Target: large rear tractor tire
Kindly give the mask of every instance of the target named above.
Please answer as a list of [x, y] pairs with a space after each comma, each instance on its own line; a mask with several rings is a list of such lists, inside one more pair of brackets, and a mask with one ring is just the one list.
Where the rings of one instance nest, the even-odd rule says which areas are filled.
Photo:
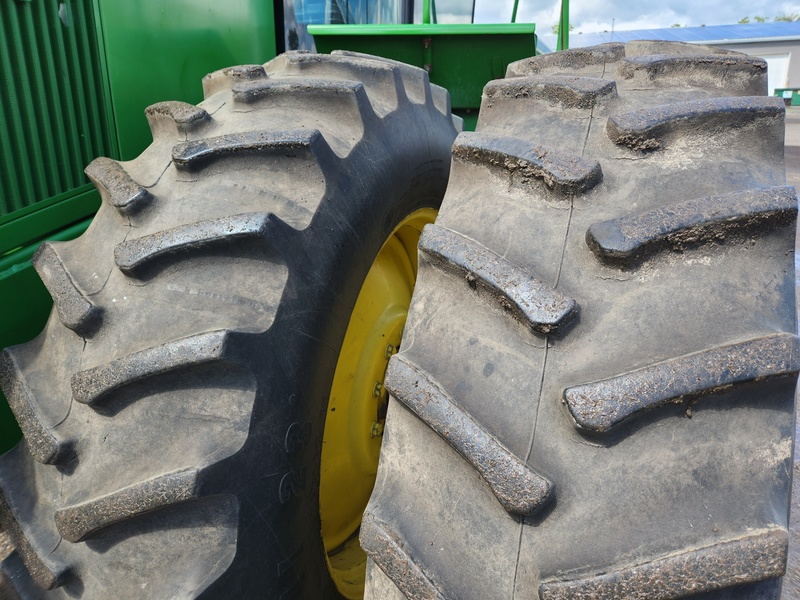
[[782, 100], [766, 97], [766, 64], [761, 59], [682, 43], [632, 42], [554, 53], [511, 64], [507, 78], [486, 85], [476, 133], [462, 133], [454, 144], [449, 188], [436, 223], [425, 228], [420, 241], [419, 277], [399, 354], [390, 361], [386, 382], [391, 397], [378, 478], [359, 535], [369, 555], [367, 598], [528, 599], [776, 599], [787, 556], [795, 388], [800, 360], [796, 332], [793, 256], [797, 207], [795, 190], [784, 185]]
[[362, 595], [366, 557], [356, 543], [360, 521], [376, 472], [386, 399], [380, 386], [388, 359], [398, 345], [416, 274], [416, 246], [423, 224], [432, 222], [447, 183], [450, 145], [457, 134], [446, 91], [430, 84], [424, 71], [382, 59], [342, 52], [331, 55], [289, 53], [263, 65], [232, 67], [204, 78], [205, 100], [198, 106], [169, 101], [146, 109], [155, 141], [140, 157], [126, 164], [99, 158], [86, 169], [105, 201], [87, 233], [71, 243], [44, 243], [33, 260], [56, 305], [39, 338], [1, 353], [0, 382], [24, 433], [25, 440], [0, 459], [0, 515], [18, 550], [4, 565], [6, 579], [22, 598], [357, 598]]

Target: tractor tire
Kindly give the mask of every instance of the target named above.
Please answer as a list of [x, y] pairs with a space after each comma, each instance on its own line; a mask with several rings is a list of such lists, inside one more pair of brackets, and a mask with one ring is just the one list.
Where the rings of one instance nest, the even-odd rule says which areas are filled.
[[630, 41], [533, 57], [510, 65], [505, 79], [486, 85], [476, 133], [461, 133], [453, 146], [450, 182], [436, 225], [427, 225], [420, 239], [419, 274], [400, 353], [391, 359], [385, 384], [391, 396], [377, 480], [359, 537], [369, 557], [366, 598], [456, 599], [517, 598], [561, 599], [777, 599], [787, 554], [795, 388], [800, 360], [796, 330], [793, 257], [797, 208], [795, 189], [785, 186], [782, 100], [766, 97], [766, 63], [760, 59], [688, 44]]
[[[104, 203], [87, 232], [74, 242], [42, 244], [33, 261], [56, 304], [44, 331], [34, 341], [4, 350], [0, 359], [0, 382], [24, 434], [24, 440], [0, 459], [0, 515], [18, 550], [3, 564], [6, 580], [21, 598], [342, 598], [327, 566], [336, 549], [326, 549], [320, 531], [320, 463], [333, 379], [350, 316], [368, 272], [385, 244], [397, 250], [410, 302], [420, 224], [431, 221], [444, 193], [458, 118], [451, 116], [447, 91], [429, 84], [427, 72], [391, 61], [345, 52], [322, 55], [294, 52], [260, 65], [244, 65], [212, 73], [202, 80], [206, 99], [198, 106], [177, 102], [160, 103], [146, 109], [154, 141], [136, 160], [123, 163], [100, 157], [85, 170], [100, 192]], [[373, 481], [381, 442], [371, 432], [376, 406], [358, 441], [374, 454]], [[361, 597], [366, 559], [362, 553], [361, 587], [347, 597]], [[357, 589], [359, 564], [350, 564], [355, 580], [344, 583]], [[357, 549], [357, 521], [350, 532]]]

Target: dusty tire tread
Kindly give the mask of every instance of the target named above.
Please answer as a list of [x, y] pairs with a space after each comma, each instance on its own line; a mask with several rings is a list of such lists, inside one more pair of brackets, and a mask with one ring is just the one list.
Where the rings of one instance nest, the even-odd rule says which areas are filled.
[[783, 529], [771, 529], [748, 533], [733, 539], [723, 540], [710, 545], [658, 558], [649, 562], [621, 569], [594, 577], [569, 581], [547, 581], [540, 585], [540, 600], [612, 600], [620, 598], [635, 600], [673, 600], [689, 597], [699, 593], [726, 589], [743, 584], [758, 582], [777, 577], [783, 574], [788, 553], [788, 533]]
[[468, 414], [448, 392], [429, 375], [402, 355], [394, 355], [390, 361], [386, 377], [386, 388], [392, 395], [415, 413], [475, 468], [505, 509], [513, 514], [532, 515], [547, 504], [554, 494], [554, 485], [513, 454]]
[[648, 82], [665, 80], [664, 85], [685, 81], [687, 71], [691, 71], [693, 81], [715, 86], [723, 90], [726, 95], [737, 96], [747, 96], [766, 95], [767, 83], [766, 77], [767, 65], [765, 60], [745, 55], [707, 54], [680, 54], [678, 55], [654, 55], [638, 57], [629, 57], [623, 60], [618, 71], [619, 76], [626, 79], [640, 79]]
[[395, 532], [385, 523], [367, 513], [362, 520], [359, 537], [362, 547], [372, 559], [395, 583], [408, 600], [448, 600], [414, 560], [399, 535]]
[[272, 155], [294, 156], [313, 147], [329, 147], [318, 130], [285, 130], [279, 131], [250, 132], [239, 134], [228, 134], [211, 138], [177, 144], [172, 150], [172, 159], [177, 168], [183, 170], [197, 170], [208, 166], [214, 162], [227, 157], [243, 155], [267, 156]]
[[65, 507], [57, 510], [54, 517], [56, 526], [63, 538], [73, 543], [81, 541], [101, 529], [148, 512], [199, 497], [200, 470], [193, 468], [162, 475], [146, 481], [142, 481], [115, 492], [74, 505]]
[[260, 80], [236, 83], [232, 88], [233, 98], [235, 102], [246, 104], [253, 104], [258, 102], [274, 100], [276, 97], [294, 94], [306, 97], [315, 97], [332, 99], [342, 95], [353, 94], [363, 94], [363, 85], [358, 81], [334, 80], [297, 77], [283, 80], [273, 79]]
[[144, 111], [153, 132], [157, 131], [162, 121], [167, 121], [179, 133], [185, 134], [203, 128], [210, 120], [210, 116], [204, 108], [181, 101], [165, 101], [148, 106]]
[[74, 400], [94, 406], [101, 402], [114, 392], [126, 386], [151, 378], [168, 374], [182, 369], [196, 367], [219, 361], [225, 360], [230, 333], [224, 330], [220, 330], [191, 336], [140, 351], [132, 353], [103, 365], [80, 371], [71, 377], [71, 387]]
[[486, 101], [526, 99], [532, 101], [537, 101], [550, 105], [558, 105], [565, 108], [592, 109], [600, 102], [611, 100], [617, 96], [616, 82], [599, 78], [559, 75], [545, 75], [523, 77], [491, 81], [485, 86], [483, 94]]
[[800, 338], [792, 334], [781, 333], [702, 351], [669, 360], [600, 381], [567, 388], [564, 393], [564, 399], [579, 428], [602, 433], [639, 414], [663, 405], [691, 400], [738, 385], [778, 377], [796, 377], [800, 368]]
[[494, 298], [509, 315], [526, 324], [535, 331], [542, 333], [554, 332], [568, 323], [578, 312], [577, 302], [562, 292], [546, 284], [539, 277], [505, 259], [484, 246], [449, 229], [433, 225], [427, 225], [421, 237], [419, 249], [431, 263], [443, 270], [464, 278], [470, 288]]
[[257, 64], [251, 64], [249, 65], [239, 65], [222, 69], [208, 74], [202, 79], [202, 84], [205, 100], [218, 92], [229, 89], [237, 82], [266, 78], [268, 77], [263, 65]]
[[587, 48], [576, 48], [554, 53], [540, 55], [514, 62], [509, 65], [506, 72], [506, 78], [531, 75], [565, 72], [582, 69], [588, 66], [601, 66], [621, 60], [625, 54], [625, 45], [616, 41]]
[[0, 523], [10, 535], [15, 548], [34, 582], [41, 588], [45, 590], [51, 590], [61, 586], [71, 577], [71, 570], [68, 566], [53, 560], [42, 552], [37, 552], [32, 542], [28, 539], [19, 523], [13, 517], [13, 512], [9, 506], [2, 492], [0, 492]]
[[128, 275], [134, 276], [164, 256], [178, 253], [185, 254], [231, 244], [241, 241], [265, 239], [269, 223], [277, 218], [271, 213], [246, 213], [208, 221], [201, 221], [126, 241], [116, 246], [114, 253], [115, 263], [121, 271]]
[[37, 250], [32, 259], [32, 263], [54, 301], [57, 313], [62, 324], [80, 335], [86, 335], [92, 332], [99, 326], [102, 319], [103, 312], [102, 308], [93, 303], [86, 294], [73, 279], [58, 251], [59, 243], [55, 242], [45, 242]]
[[11, 349], [5, 349], [0, 355], [0, 385], [12, 411], [22, 431], [30, 452], [35, 460], [43, 464], [62, 464], [68, 460], [73, 452], [72, 443], [55, 434], [45, 423], [35, 397], [18, 366]]
[[587, 159], [531, 143], [521, 139], [480, 133], [465, 132], [459, 135], [453, 146], [452, 152], [454, 159], [485, 165], [506, 170], [526, 180], [537, 181], [565, 197], [586, 192], [602, 181], [602, 169], [597, 161]]
[[785, 109], [780, 98], [754, 96], [756, 97], [729, 97], [679, 102], [613, 115], [608, 119], [606, 131], [610, 139], [616, 144], [640, 150], [652, 150], [662, 147], [667, 134], [677, 131], [681, 131], [689, 135], [697, 131], [705, 131], [714, 127], [734, 129], [753, 124], [762, 119], [776, 119], [783, 115]]
[[681, 249], [687, 245], [696, 245], [726, 238], [727, 234], [739, 231], [772, 230], [777, 225], [794, 226], [797, 215], [797, 197], [793, 187], [772, 187], [763, 189], [756, 189], [690, 200], [639, 214], [593, 224], [587, 229], [586, 240], [590, 248], [602, 262], [627, 268], [632, 268], [657, 252], [674, 248]]
[[147, 189], [132, 179], [122, 166], [118, 162], [106, 157], [100, 157], [92, 161], [84, 171], [100, 192], [102, 198], [123, 215], [130, 216], [139, 211], [152, 201], [152, 196]]

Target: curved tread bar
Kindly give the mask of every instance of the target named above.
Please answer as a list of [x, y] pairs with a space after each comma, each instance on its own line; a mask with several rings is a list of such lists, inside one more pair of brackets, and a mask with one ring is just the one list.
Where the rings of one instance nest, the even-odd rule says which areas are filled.
[[282, 155], [293, 158], [301, 151], [310, 149], [313, 145], [326, 144], [319, 130], [297, 129], [278, 131], [256, 131], [232, 134], [177, 144], [172, 151], [172, 158], [175, 165], [179, 170], [193, 170], [201, 168], [217, 160], [236, 155]]
[[223, 89], [231, 87], [235, 82], [257, 79], [267, 78], [267, 74], [263, 65], [257, 64], [248, 64], [229, 67], [208, 74], [203, 77], [202, 84], [204, 94], [204, 98], [208, 98], [215, 93]]
[[99, 157], [94, 160], [83, 170], [100, 192], [102, 197], [123, 215], [132, 215], [151, 202], [153, 196], [145, 188], [133, 180], [118, 162], [106, 157]]
[[564, 393], [564, 400], [578, 427], [582, 429], [600, 433], [606, 432], [627, 419], [648, 410], [671, 403], [676, 403], [721, 391], [734, 385], [784, 376], [796, 377], [800, 368], [800, 352], [797, 335], [780, 333], [706, 350], [672, 359], [607, 379], [567, 388]]
[[102, 319], [103, 309], [89, 300], [87, 294], [83, 292], [74, 280], [57, 251], [58, 242], [43, 242], [32, 258], [33, 265], [53, 299], [58, 316], [63, 325], [81, 335], [85, 335], [94, 331]]
[[406, 543], [388, 525], [367, 511], [362, 520], [359, 533], [359, 541], [363, 549], [409, 600], [446, 600], [446, 596], [443, 595], [415, 562], [406, 549]]
[[[71, 569], [59, 561], [53, 560], [50, 556], [36, 551], [33, 543], [28, 539], [13, 513], [0, 489], [0, 524], [11, 537], [14, 547], [19, 554], [25, 567], [33, 580], [37, 585], [45, 590], [51, 590], [62, 586], [71, 575]], [[4, 591], [0, 587], [0, 592]]]
[[748, 95], [753, 96], [767, 94], [767, 64], [764, 59], [743, 55], [717, 54], [698, 54], [660, 54], [627, 58], [621, 64], [618, 70], [619, 76], [626, 79], [641, 77], [651, 80], [656, 80], [664, 77], [669, 78], [671, 86], [675, 79], [687, 80], [687, 73], [691, 73], [691, 80], [695, 80], [699, 77], [711, 84], [724, 89], [731, 94]]
[[148, 106], [145, 110], [145, 114], [149, 122], [152, 129], [155, 129], [158, 121], [165, 118], [173, 122], [178, 131], [183, 133], [191, 131], [203, 126], [211, 118], [204, 108], [184, 102], [178, 101], [165, 101]]
[[250, 104], [282, 94], [301, 94], [305, 96], [328, 96], [333, 97], [348, 94], [356, 94], [363, 90], [363, 86], [359, 81], [336, 80], [295, 77], [279, 79], [266, 79], [236, 83], [232, 88], [234, 101]]
[[647, 55], [667, 54], [672, 55], [722, 55], [745, 56], [743, 53], [714, 46], [703, 45], [685, 42], [653, 40], [633, 40], [625, 43], [625, 56], [629, 58]]
[[415, 413], [472, 465], [486, 482], [503, 507], [509, 512], [522, 515], [532, 515], [546, 504], [554, 492], [553, 484], [514, 455], [478, 423], [427, 373], [401, 354], [392, 357], [388, 366], [385, 384], [391, 394]]
[[609, 264], [632, 267], [646, 257], [662, 250], [724, 238], [728, 232], [757, 226], [771, 227], [778, 223], [793, 224], [797, 216], [797, 199], [794, 187], [771, 187], [691, 200], [631, 216], [592, 224], [586, 232], [586, 242], [600, 260]]
[[562, 73], [577, 70], [591, 66], [602, 66], [609, 63], [621, 60], [625, 54], [625, 45], [617, 42], [612, 42], [589, 47], [568, 49], [563, 51], [539, 55], [513, 62], [507, 66], [506, 78], [549, 73]]
[[0, 355], [0, 386], [24, 435], [25, 441], [31, 454], [36, 461], [45, 464], [60, 464], [69, 459], [72, 453], [72, 444], [53, 433], [45, 424], [35, 398], [15, 360], [11, 348], [5, 348]]
[[664, 135], [677, 130], [693, 131], [700, 130], [707, 132], [715, 127], [738, 128], [754, 123], [757, 119], [770, 118], [779, 118], [785, 111], [783, 99], [775, 97], [747, 96], [717, 98], [679, 102], [613, 115], [608, 119], [606, 129], [608, 137], [616, 144], [627, 146], [635, 150], [653, 150], [661, 147]]
[[115, 248], [114, 255], [115, 261], [119, 269], [128, 275], [133, 275], [163, 256], [176, 253], [183, 253], [248, 239], [263, 239], [270, 221], [276, 218], [272, 213], [245, 213], [181, 226], [120, 243]]
[[206, 333], [190, 336], [128, 355], [103, 365], [78, 372], [72, 376], [71, 385], [73, 397], [76, 401], [94, 406], [116, 391], [128, 385], [186, 368], [195, 367], [226, 359], [228, 335], [227, 331], [213, 331]]
[[470, 287], [486, 292], [497, 299], [503, 308], [517, 319], [527, 324], [535, 331], [546, 334], [554, 332], [569, 322], [578, 312], [577, 302], [560, 291], [546, 284], [527, 270], [514, 264], [480, 244], [446, 228], [431, 224], [425, 226], [419, 244], [419, 250], [444, 271], [453, 272], [465, 278]]
[[73, 543], [81, 541], [98, 530], [144, 513], [199, 497], [199, 483], [200, 471], [196, 469], [188, 469], [159, 476], [149, 480], [140, 482], [95, 499], [56, 510], [54, 518], [56, 526], [63, 538]]
[[565, 195], [584, 193], [598, 184], [603, 176], [599, 162], [530, 143], [522, 139], [481, 133], [463, 132], [456, 139], [452, 148], [453, 158], [475, 163], [480, 163], [504, 169], [513, 174], [518, 174], [526, 180], [537, 180], [543, 182], [548, 188]]
[[531, 76], [491, 81], [484, 87], [483, 98], [484, 103], [497, 99], [511, 99], [517, 101], [521, 99], [530, 99], [543, 101], [551, 105], [557, 105], [568, 108], [591, 109], [600, 102], [611, 100], [617, 97], [617, 90], [615, 81], [597, 78], [562, 75], [550, 75], [548, 76]]
[[762, 529], [703, 547], [661, 557], [645, 563], [619, 569], [592, 577], [572, 580], [548, 580], [539, 585], [540, 600], [614, 600], [622, 598], [633, 600], [665, 600], [682, 598], [704, 592], [710, 592], [779, 577], [785, 573], [788, 550], [788, 533], [783, 529]]

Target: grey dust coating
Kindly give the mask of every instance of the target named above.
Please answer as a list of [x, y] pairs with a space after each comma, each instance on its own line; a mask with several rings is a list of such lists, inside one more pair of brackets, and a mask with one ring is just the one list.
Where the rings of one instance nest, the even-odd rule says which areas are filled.
[[730, 389], [734, 385], [763, 381], [776, 377], [789, 377], [796, 380], [800, 362], [800, 350], [797, 336], [790, 334], [777, 334], [771, 336], [707, 350], [643, 368], [605, 380], [567, 388], [564, 393], [564, 399], [579, 428], [602, 433], [607, 431], [633, 416], [669, 403], [681, 403]]
[[624, 568], [612, 573], [571, 581], [544, 582], [540, 587], [540, 600], [547, 600], [668, 600], [685, 597], [686, 590], [699, 593], [746, 584], [780, 576], [784, 571], [788, 548], [788, 534], [783, 528], [752, 532], [735, 539], [720, 541], [713, 545], [683, 553], [660, 558], [647, 563]]
[[578, 310], [576, 300], [549, 286], [533, 274], [503, 258], [480, 244], [447, 229], [433, 225], [426, 225], [420, 240], [419, 249], [432, 264], [463, 277], [470, 288], [493, 297], [502, 308], [515, 318], [525, 323], [535, 331], [547, 333], [556, 331], [574, 317]]
[[95, 405], [114, 392], [125, 386], [182, 369], [220, 361], [225, 358], [229, 334], [224, 331], [215, 331], [177, 340], [125, 356], [103, 365], [75, 373], [71, 379], [71, 388], [73, 397], [76, 401], [86, 404]]
[[32, 258], [33, 265], [54, 301], [54, 305], [62, 323], [80, 335], [85, 335], [94, 331], [100, 324], [102, 317], [102, 309], [94, 304], [79, 287], [70, 274], [58, 252], [58, 242], [43, 242]]
[[146, 188], [133, 180], [118, 162], [106, 157], [99, 157], [86, 167], [85, 173], [98, 189], [104, 201], [108, 202], [122, 214], [134, 214], [152, 201], [152, 196]]
[[474, 467], [489, 486], [503, 507], [510, 512], [523, 515], [533, 514], [546, 504], [554, 490], [551, 483], [515, 456], [494, 437], [486, 431], [438, 384], [426, 373], [403, 356], [395, 355], [390, 361], [386, 378], [386, 387], [390, 394], [412, 410]]
[[[413, 366], [389, 407], [378, 479], [367, 511], [402, 549], [404, 559], [446, 598], [657, 598], [711, 600], [777, 600], [784, 569], [798, 355], [796, 333], [793, 256], [796, 198], [786, 186], [783, 162], [783, 110], [778, 100], [754, 96], [767, 90], [765, 62], [694, 45], [642, 42], [606, 45], [531, 58], [509, 66], [507, 79], [490, 83], [484, 96], [476, 133], [459, 138], [453, 152], [453, 174], [435, 226], [491, 257], [496, 256], [574, 300], [581, 310], [555, 334], [533, 331], [496, 305], [522, 278], [499, 279], [491, 295], [469, 288], [481, 280], [464, 267], [449, 267], [422, 248], [418, 279], [399, 354], [391, 362]], [[498, 501], [490, 484], [447, 440], [448, 420], [427, 418], [429, 381], [457, 404], [460, 414], [554, 486], [550, 501], [532, 516], [520, 520]], [[399, 597], [405, 585], [403, 569], [387, 567], [398, 555], [376, 545], [370, 557], [384, 575], [369, 577], [366, 598]], [[589, 430], [575, 427], [583, 410]]]
[[[447, 91], [430, 84], [426, 71], [377, 58], [289, 54], [262, 65], [245, 65], [214, 72], [202, 80], [206, 98], [198, 107], [169, 101], [146, 109], [154, 142], [138, 158], [122, 163], [99, 158], [86, 169], [104, 200], [89, 230], [77, 240], [46, 246], [36, 260], [57, 305], [39, 338], [0, 353], [0, 383], [26, 438], [0, 460], [0, 519], [18, 551], [0, 562], [0, 572], [12, 594], [27, 599], [45, 594], [55, 600], [146, 600], [244, 597], [328, 599], [337, 596], [325, 562], [318, 507], [319, 460], [329, 389], [349, 317], [368, 267], [400, 220], [420, 209], [438, 209], [449, 175], [450, 151], [460, 121], [450, 113]], [[103, 314], [93, 328], [86, 327], [90, 304]]]
[[268, 245], [270, 241], [266, 235], [270, 221], [277, 219], [272, 213], [247, 213], [182, 226], [134, 239], [127, 240], [116, 246], [114, 253], [115, 263], [124, 273], [133, 276], [162, 257], [167, 255], [207, 250], [219, 245], [231, 245], [243, 240], [264, 240]]
[[725, 240], [728, 236], [740, 234], [764, 224], [770, 227], [783, 223], [787, 227], [793, 227], [797, 213], [797, 199], [794, 187], [776, 187], [731, 193], [723, 196], [710, 197], [673, 204], [651, 211], [591, 225], [586, 234], [586, 241], [593, 252], [604, 262], [629, 268], [659, 251], [670, 249], [681, 249], [693, 245], [716, 240]]

